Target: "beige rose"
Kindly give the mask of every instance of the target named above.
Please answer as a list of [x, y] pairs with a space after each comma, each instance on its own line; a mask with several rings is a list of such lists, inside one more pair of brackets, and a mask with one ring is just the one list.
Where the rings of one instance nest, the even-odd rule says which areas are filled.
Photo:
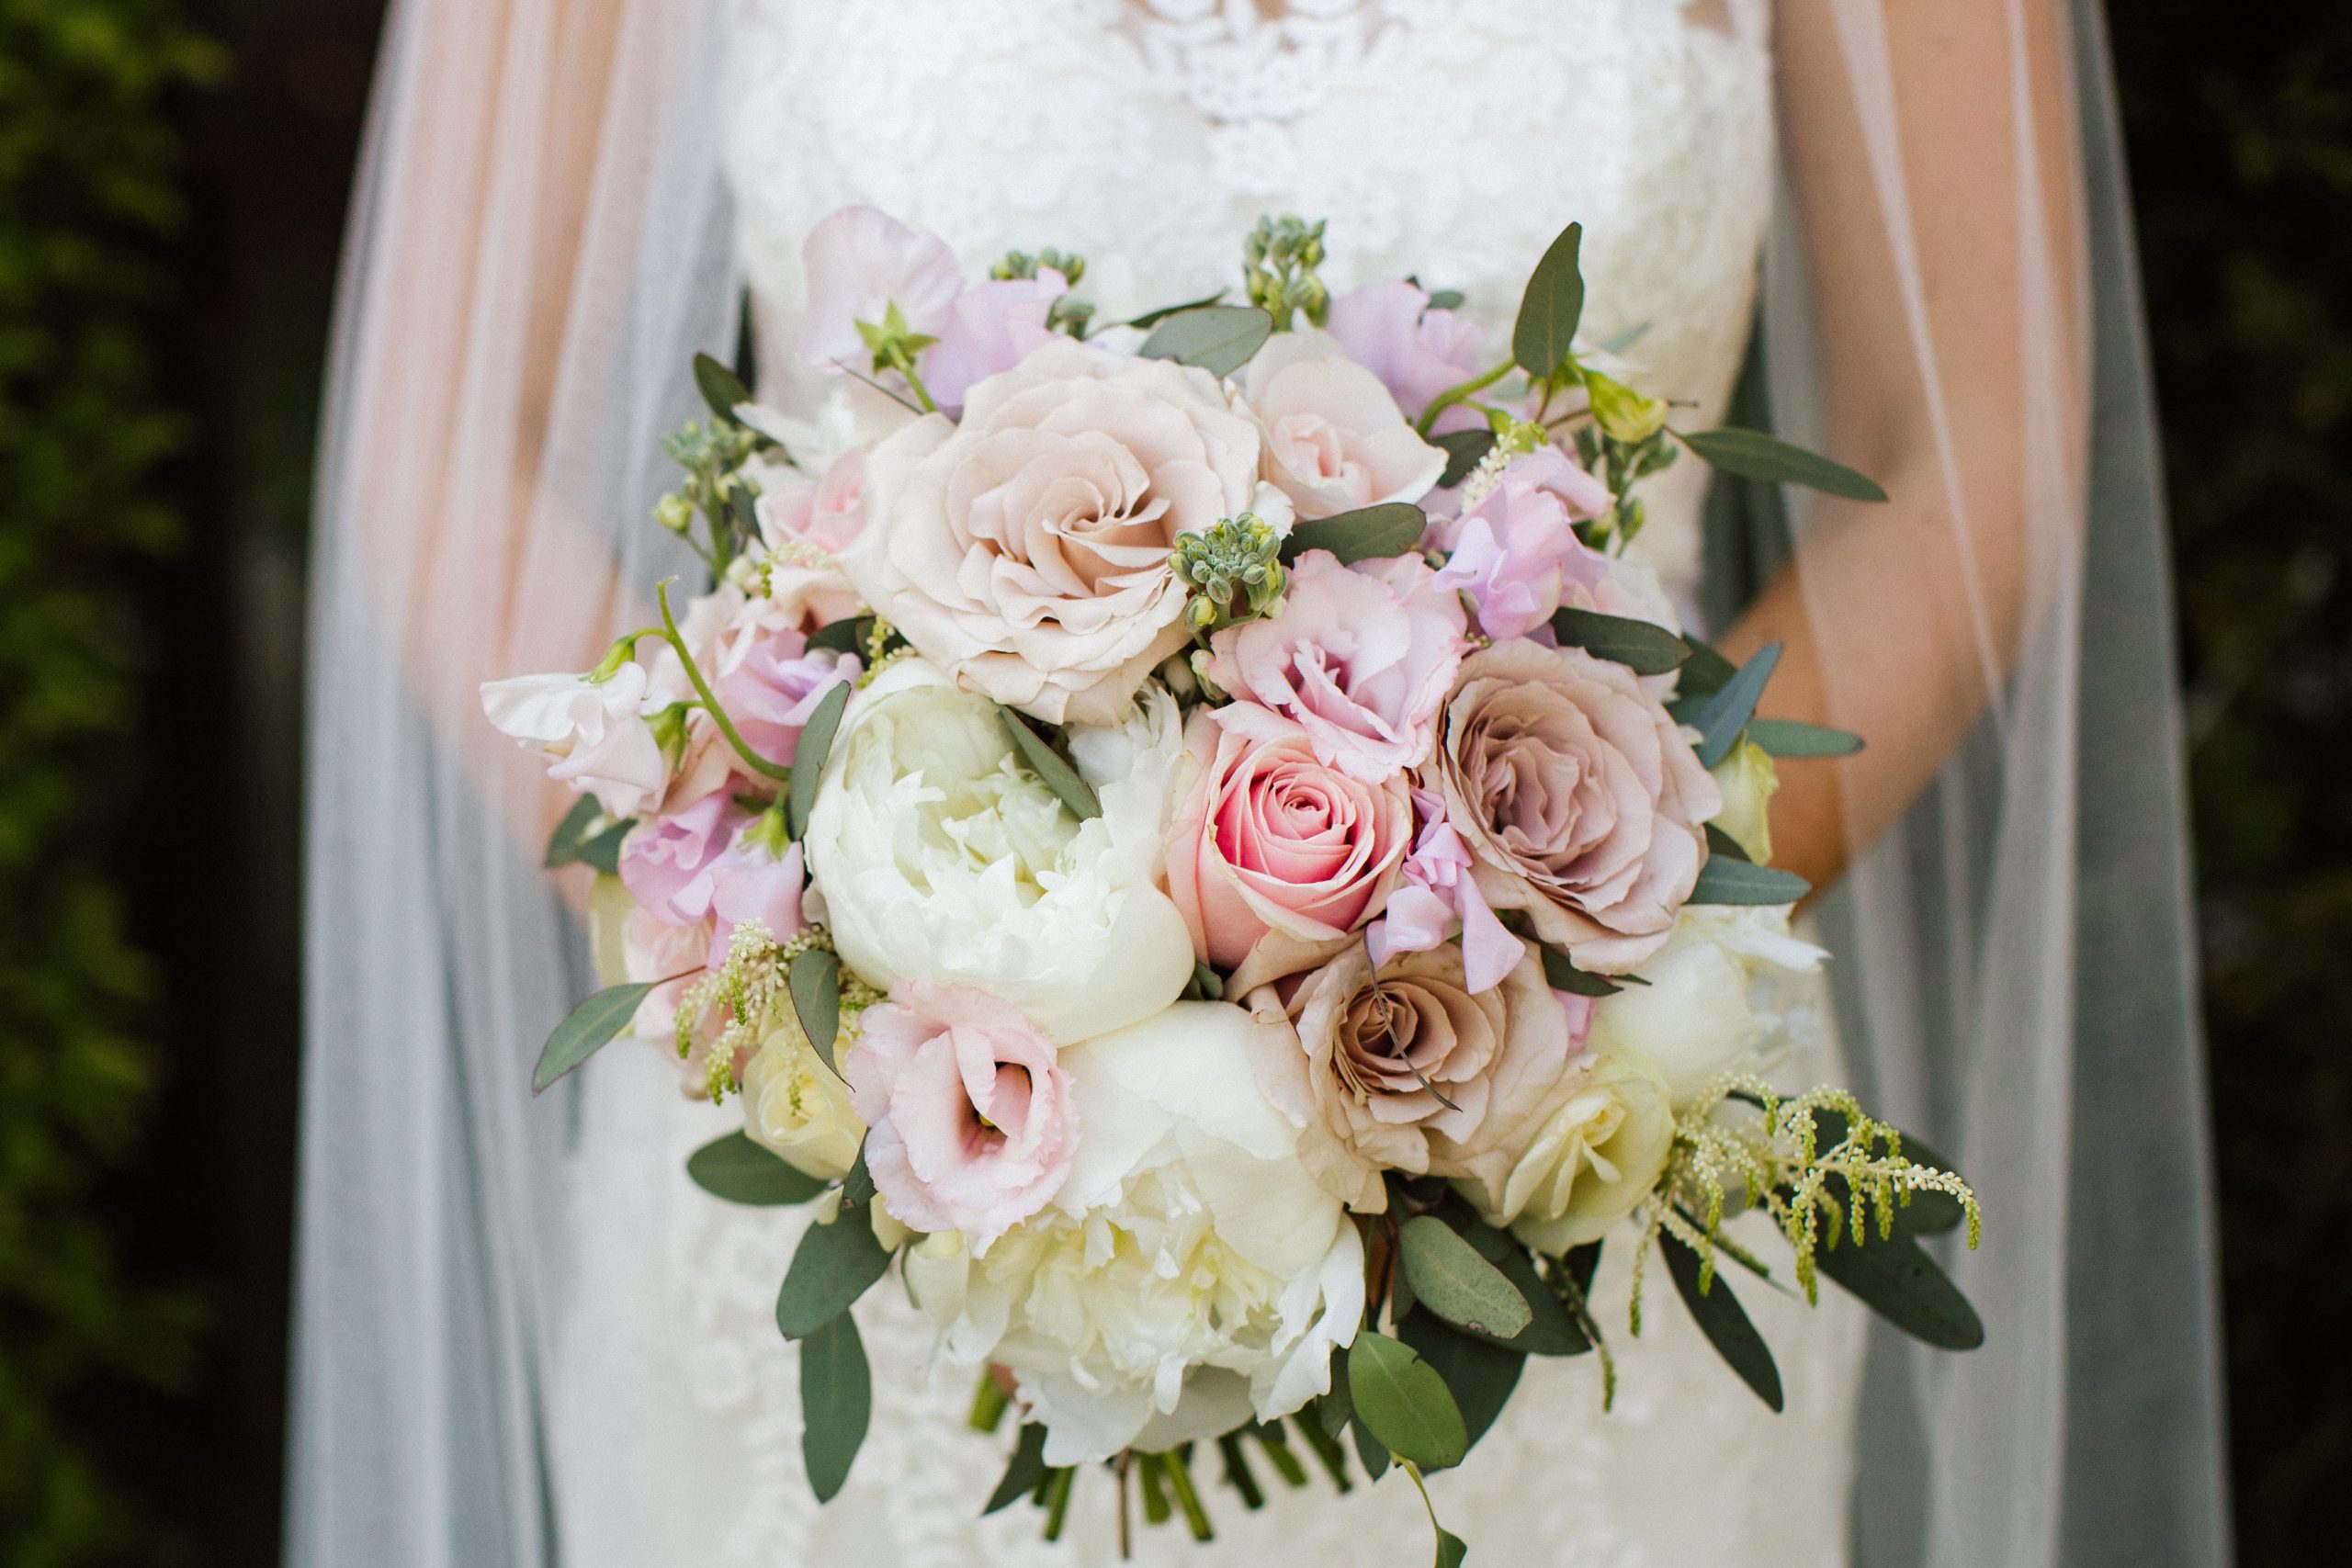
[[[1301, 1139], [1298, 1155], [1323, 1185], [1362, 1213], [1385, 1209], [1384, 1169], [1490, 1182], [1499, 1190], [1525, 1145], [1577, 1082], [1566, 1018], [1532, 949], [1500, 986], [1475, 995], [1468, 989], [1457, 944], [1397, 955], [1375, 973], [1361, 942], [1349, 948], [1291, 991], [1286, 1009], [1297, 1030], [1296, 1047], [1266, 1053], [1257, 1068], [1270, 1099], [1318, 1120], [1327, 1137]], [[1261, 1014], [1282, 1007], [1271, 987], [1250, 998]]]
[[1257, 353], [1242, 375], [1240, 392], [1265, 429], [1265, 476], [1290, 498], [1301, 517], [1317, 518], [1383, 502], [1419, 501], [1434, 486], [1445, 468], [1445, 453], [1418, 435], [1378, 376], [1351, 361], [1329, 334], [1310, 329], [1279, 334]]
[[1555, 1256], [1600, 1238], [1641, 1202], [1654, 1186], [1672, 1149], [1673, 1120], [1667, 1087], [1645, 1059], [1630, 1050], [1609, 1050], [1589, 1059], [1589, 1073], [1579, 1089], [1552, 1111], [1499, 1181], [1485, 1179], [1463, 1182], [1459, 1189], [1490, 1224], [1507, 1228], [1535, 1250]]
[[1707, 856], [1702, 824], [1722, 807], [1720, 792], [1668, 713], [1628, 669], [1574, 649], [1552, 649], [1513, 639], [1466, 658], [1442, 715], [1431, 773], [1446, 802], [1449, 818], [1475, 859], [1477, 886], [1495, 908], [1526, 910], [1542, 940], [1592, 973], [1627, 973], [1664, 944]]
[[839, 560], [867, 603], [962, 686], [1054, 722], [1114, 723], [1149, 671], [1187, 640], [1181, 616], [1188, 590], [1169, 565], [1175, 536], [1252, 509], [1283, 533], [1294, 515], [1285, 498], [1258, 479], [1261, 444], [1253, 420], [1229, 408], [1217, 382], [1204, 371], [1057, 341], [970, 389], [961, 424], [929, 415], [884, 440], [868, 455], [861, 482], [865, 525]]

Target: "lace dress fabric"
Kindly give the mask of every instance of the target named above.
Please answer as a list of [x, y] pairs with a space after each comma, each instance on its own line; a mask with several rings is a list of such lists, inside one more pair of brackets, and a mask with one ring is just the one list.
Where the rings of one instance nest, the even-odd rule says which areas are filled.
[[[1102, 320], [1204, 294], [1237, 279], [1240, 235], [1268, 210], [1327, 218], [1332, 288], [1411, 274], [1462, 291], [1502, 353], [1520, 282], [1565, 221], [1585, 222], [1589, 338], [1627, 338], [1645, 387], [1695, 405], [1699, 426], [1719, 411], [1744, 346], [1770, 186], [1770, 56], [1761, 0], [1699, 10], [1678, 0], [1295, 0], [1283, 11], [1228, 0], [743, 0], [729, 152], [768, 400], [812, 412], [828, 385], [792, 363], [806, 230], [837, 206], [864, 201], [945, 237], [973, 276], [1010, 248], [1080, 251]], [[550, 1388], [553, 1500], [566, 1562], [596, 1565], [1091, 1568], [1117, 1562], [1116, 1487], [1106, 1472], [1080, 1476], [1063, 1542], [1047, 1547], [1026, 1504], [979, 1520], [1010, 1445], [968, 1430], [969, 1378], [930, 1371], [928, 1331], [890, 1280], [856, 1309], [876, 1380], [873, 1427], [842, 1497], [820, 1510], [802, 1478], [796, 1351], [774, 1329], [773, 1297], [805, 1216], [728, 1208], [683, 1179], [684, 1155], [736, 1123], [734, 1111], [684, 1102], [655, 1052], [614, 1050], [590, 1077], [577, 1180], [581, 1263]], [[1814, 1312], [1743, 1276], [1741, 1296], [1780, 1359], [1789, 1409], [1774, 1416], [1718, 1361], [1656, 1270], [1639, 1338], [1627, 1332], [1629, 1247], [1605, 1248], [1597, 1305], [1619, 1362], [1615, 1410], [1604, 1416], [1597, 1359], [1530, 1360], [1518, 1395], [1464, 1469], [1433, 1478], [1439, 1511], [1482, 1561], [1621, 1568], [1733, 1563], [1815, 1568], [1844, 1563], [1860, 1319], [1838, 1298]], [[1340, 1568], [1426, 1562], [1428, 1525], [1401, 1477], [1337, 1503], [1327, 1481], [1292, 1493], [1261, 1463], [1270, 1506], [1247, 1512], [1209, 1454], [1194, 1467], [1219, 1533], [1210, 1547], [1136, 1519], [1135, 1561], [1173, 1564], [1297, 1562]], [[1699, 472], [1689, 463], [1661, 477], [1641, 547], [1679, 590], [1696, 576]], [[1792, 1082], [1835, 1074], [1826, 1043], [1786, 1066]]]

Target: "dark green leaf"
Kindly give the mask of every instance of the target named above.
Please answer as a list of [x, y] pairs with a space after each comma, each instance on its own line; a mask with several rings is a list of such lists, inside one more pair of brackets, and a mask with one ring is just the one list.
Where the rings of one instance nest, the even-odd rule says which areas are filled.
[[1101, 804], [1093, 789], [1062, 756], [1012, 711], [1000, 706], [1000, 716], [1027, 764], [1080, 822], [1101, 816]]
[[1704, 829], [1711, 854], [1741, 863], [1750, 863], [1751, 859], [1745, 847], [1730, 834], [1710, 821]]
[[1043, 1456], [1047, 1429], [1041, 1424], [1030, 1423], [1021, 1428], [1018, 1444], [1001, 1480], [984, 1506], [983, 1516], [992, 1515], [1035, 1491], [1046, 1473]]
[[1702, 699], [1716, 693], [1736, 674], [1736, 668], [1713, 649], [1687, 636], [1684, 640], [1690, 649], [1690, 657], [1682, 667], [1677, 683], [1678, 696], [1685, 701]]
[[1852, 1293], [1898, 1328], [1932, 1346], [1949, 1349], [1973, 1349], [1982, 1345], [1984, 1334], [1980, 1318], [1962, 1292], [1915, 1240], [1901, 1235], [1890, 1240], [1872, 1238], [1858, 1247], [1848, 1235], [1835, 1247], [1825, 1245], [1815, 1256], [1819, 1271]]
[[1784, 1409], [1781, 1378], [1770, 1352], [1719, 1273], [1702, 1294], [1701, 1288], [1702, 1261], [1698, 1254], [1670, 1233], [1661, 1231], [1660, 1237], [1674, 1285], [1700, 1328], [1724, 1359], [1768, 1406], [1777, 1413]]
[[1461, 484], [1494, 447], [1497, 437], [1491, 429], [1469, 429], [1430, 437], [1430, 443], [1446, 452], [1448, 459], [1437, 485], [1442, 489], [1450, 489]]
[[550, 837], [543, 861], [543, 868], [551, 869], [577, 863], [581, 857], [580, 851], [601, 815], [601, 807], [594, 796], [582, 795], [575, 801]]
[[1615, 994], [1624, 987], [1608, 978], [1577, 969], [1566, 956], [1547, 946], [1539, 949], [1547, 984], [1551, 988], [1581, 997], [1599, 998]]
[[1499, 1415], [1517, 1386], [1527, 1353], [1498, 1346], [1489, 1340], [1463, 1333], [1426, 1310], [1413, 1314], [1399, 1324], [1398, 1337], [1439, 1373], [1453, 1395], [1464, 1421], [1468, 1447], [1474, 1447]]
[[580, 860], [605, 875], [617, 875], [617, 862], [625, 840], [637, 823], [632, 819], [617, 822], [587, 840], [581, 848]]
[[1490, 1260], [1528, 1303], [1532, 1315], [1529, 1326], [1511, 1337], [1493, 1341], [1505, 1348], [1533, 1355], [1569, 1356], [1585, 1353], [1592, 1348], [1556, 1295], [1544, 1281], [1525, 1248], [1504, 1234], [1480, 1224], [1469, 1234], [1485, 1256], [1487, 1236], [1499, 1237], [1505, 1244]]
[[1353, 1418], [1353, 1409], [1348, 1388], [1345, 1349], [1334, 1347], [1329, 1359], [1330, 1385], [1329, 1391], [1315, 1401], [1315, 1416], [1326, 1436], [1337, 1439]]
[[840, 997], [840, 963], [835, 953], [820, 949], [808, 949], [793, 957], [787, 972], [789, 989], [797, 1021], [821, 1059], [839, 1075], [833, 1054], [839, 1030]]
[[1168, 359], [1204, 369], [1222, 378], [1245, 364], [1270, 337], [1274, 327], [1272, 315], [1259, 308], [1213, 305], [1180, 310], [1165, 317], [1154, 327], [1138, 352], [1144, 357]]
[[1878, 502], [1887, 500], [1884, 491], [1869, 478], [1822, 457], [1756, 431], [1727, 427], [1712, 431], [1676, 434], [1692, 453], [1717, 468], [1750, 479], [1802, 485], [1851, 500]]
[[752, 400], [751, 392], [735, 372], [708, 355], [697, 353], [695, 357], [693, 368], [696, 386], [711, 412], [719, 418], [730, 423], [740, 423], [733, 411], [737, 405]]
[[1706, 862], [1687, 901], [1693, 905], [1740, 906], [1774, 906], [1793, 903], [1810, 892], [1811, 883], [1795, 874], [1716, 854]]
[[846, 1310], [887, 1270], [889, 1256], [874, 1235], [868, 1213], [863, 1209], [846, 1209], [833, 1223], [810, 1225], [802, 1237], [779, 1292], [775, 1314], [779, 1329], [787, 1339], [799, 1339], [817, 1331]]
[[1361, 1461], [1364, 1466], [1369, 1479], [1376, 1483], [1389, 1467], [1390, 1460], [1389, 1450], [1373, 1435], [1363, 1420], [1359, 1416], [1351, 1420], [1351, 1437]]
[[1465, 295], [1460, 289], [1442, 289], [1429, 292], [1427, 296], [1427, 308], [1446, 310], [1459, 310], [1464, 302]]
[[1121, 324], [1139, 329], [1149, 329], [1167, 318], [1182, 313], [1203, 309], [1219, 304], [1225, 297], [1225, 290], [1220, 290], [1211, 296], [1150, 310], [1131, 319]]
[[1653, 623], [1569, 607], [1555, 612], [1550, 625], [1562, 646], [1579, 648], [1599, 658], [1623, 664], [1641, 676], [1665, 674], [1681, 666], [1691, 656], [1691, 649], [1680, 637]]
[[1535, 268], [1523, 293], [1513, 333], [1513, 357], [1521, 368], [1533, 378], [1554, 378], [1570, 360], [1584, 302], [1585, 287], [1580, 269], [1581, 224], [1573, 222], [1555, 239]]
[[1853, 754], [1863, 749], [1863, 738], [1848, 731], [1782, 718], [1755, 718], [1747, 725], [1748, 739], [1773, 757], [1795, 759], [1838, 757]]
[[1406, 554], [1417, 548], [1427, 527], [1427, 514], [1411, 503], [1391, 502], [1296, 524], [1283, 544], [1280, 556], [1286, 562], [1295, 562], [1305, 552], [1314, 549], [1329, 550], [1344, 564]]
[[1701, 764], [1712, 770], [1727, 756], [1754, 713], [1755, 707], [1780, 659], [1782, 645], [1774, 641], [1757, 651], [1726, 683], [1706, 699], [1690, 721], [1702, 734], [1696, 750]]
[[655, 983], [642, 981], [602, 989], [579, 1005], [548, 1038], [537, 1063], [533, 1077], [533, 1093], [538, 1094], [581, 1065], [624, 1029]]
[[876, 1195], [876, 1188], [868, 1164], [865, 1145], [861, 1142], [857, 1155], [842, 1183], [842, 1201], [846, 1207], [861, 1208], [870, 1203]]
[[795, 1168], [739, 1131], [725, 1135], [702, 1146], [690, 1156], [686, 1167], [690, 1178], [707, 1191], [728, 1201], [749, 1206], [781, 1206], [804, 1202], [823, 1191], [827, 1183]]
[[844, 1311], [802, 1340], [800, 1353], [800, 1391], [804, 1422], [802, 1445], [805, 1471], [819, 1503], [830, 1501], [842, 1487], [867, 1431], [871, 1409], [871, 1379], [866, 1357], [852, 1314]]
[[787, 798], [789, 828], [795, 840], [804, 836], [812, 812], [820, 776], [853, 689], [851, 681], [838, 681], [826, 694], [803, 728], [796, 743]]
[[1461, 1568], [1466, 1558], [1467, 1550], [1466, 1543], [1441, 1526], [1436, 1527], [1437, 1547], [1434, 1561], [1435, 1568]]
[[1462, 1415], [1441, 1375], [1407, 1345], [1382, 1334], [1363, 1329], [1350, 1349], [1348, 1366], [1351, 1394], [1358, 1416], [1388, 1450], [1429, 1471], [1458, 1465], [1467, 1448], [1467, 1436]]
[[820, 628], [808, 637], [806, 646], [808, 650], [829, 650], [842, 654], [861, 654], [873, 623], [873, 616], [860, 615], [834, 621]]
[[1404, 1271], [1422, 1306], [1448, 1322], [1497, 1338], [1508, 1338], [1527, 1329], [1532, 1322], [1532, 1309], [1515, 1286], [1456, 1231], [1430, 1213], [1409, 1219], [1400, 1229], [1398, 1246]]

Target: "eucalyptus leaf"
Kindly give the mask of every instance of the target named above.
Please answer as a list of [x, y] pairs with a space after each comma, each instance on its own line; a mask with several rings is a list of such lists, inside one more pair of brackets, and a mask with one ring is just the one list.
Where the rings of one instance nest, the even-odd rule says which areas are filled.
[[1754, 479], [1802, 485], [1837, 496], [1862, 502], [1883, 502], [1888, 497], [1881, 486], [1862, 474], [1758, 431], [1726, 427], [1712, 431], [1675, 434], [1693, 454], [1718, 469]]
[[1737, 668], [1713, 649], [1695, 638], [1686, 637], [1684, 640], [1690, 649], [1690, 656], [1681, 668], [1677, 683], [1678, 696], [1685, 701], [1703, 699], [1715, 694], [1737, 674]]
[[1007, 1469], [983, 1509], [983, 1517], [995, 1514], [1035, 1491], [1046, 1473], [1043, 1457], [1046, 1433], [1045, 1425], [1031, 1422], [1021, 1428], [1018, 1443]]
[[1772, 757], [1787, 759], [1828, 758], [1850, 755], [1864, 749], [1863, 738], [1848, 731], [1784, 718], [1755, 718], [1747, 726], [1748, 739]]
[[1467, 1547], [1465, 1542], [1440, 1525], [1435, 1528], [1437, 1545], [1434, 1560], [1435, 1568], [1461, 1568], [1466, 1558]]
[[1729, 833], [1712, 821], [1704, 825], [1704, 831], [1711, 855], [1724, 857], [1739, 863], [1751, 863], [1752, 859], [1745, 846]]
[[1898, 1328], [1930, 1346], [1963, 1351], [1980, 1347], [1984, 1339], [1982, 1321], [1965, 1297], [1913, 1238], [1902, 1236], [1883, 1241], [1875, 1236], [1857, 1247], [1848, 1235], [1834, 1247], [1825, 1246], [1815, 1254], [1818, 1269]]
[[865, 1144], [861, 1142], [856, 1156], [842, 1183], [842, 1202], [846, 1208], [863, 1208], [873, 1201], [876, 1190], [871, 1173]]
[[816, 1332], [849, 1308], [887, 1270], [890, 1255], [876, 1238], [867, 1211], [847, 1209], [831, 1223], [809, 1225], [798, 1245], [779, 1292], [775, 1312], [778, 1327], [787, 1339], [799, 1339]]
[[599, 991], [580, 1004], [551, 1034], [538, 1057], [533, 1075], [533, 1094], [540, 1093], [585, 1061], [626, 1027], [647, 995], [654, 988], [654, 982], [639, 982], [613, 987]]
[[1468, 1447], [1474, 1447], [1498, 1418], [1519, 1382], [1527, 1356], [1524, 1351], [1503, 1348], [1487, 1339], [1464, 1334], [1427, 1310], [1412, 1314], [1398, 1325], [1398, 1337], [1439, 1373], [1453, 1395], [1464, 1421]]
[[1352, 1402], [1348, 1391], [1345, 1349], [1334, 1347], [1329, 1357], [1329, 1386], [1328, 1392], [1315, 1400], [1315, 1416], [1325, 1434], [1335, 1440], [1344, 1432], [1353, 1417]]
[[806, 646], [808, 650], [829, 650], [842, 654], [860, 654], [875, 619], [871, 615], [858, 615], [833, 621], [820, 628], [808, 637]]
[[1352, 1440], [1370, 1480], [1376, 1482], [1384, 1475], [1390, 1464], [1390, 1451], [1374, 1436], [1360, 1416], [1352, 1419], [1351, 1428]]
[[1547, 985], [1554, 989], [1574, 995], [1597, 998], [1616, 994], [1624, 987], [1610, 978], [1577, 969], [1569, 958], [1548, 946], [1542, 946], [1539, 950]]
[[734, 411], [738, 405], [752, 400], [752, 394], [735, 372], [709, 355], [698, 353], [694, 356], [693, 370], [696, 386], [709, 410], [718, 418], [730, 423], [741, 423]]
[[1458, 1465], [1466, 1450], [1468, 1438], [1462, 1415], [1442, 1376], [1406, 1344], [1374, 1331], [1361, 1330], [1350, 1349], [1348, 1366], [1351, 1394], [1357, 1415], [1374, 1438], [1391, 1452], [1428, 1471]]
[[1754, 714], [1755, 707], [1780, 659], [1782, 645], [1775, 641], [1759, 649], [1721, 688], [1704, 701], [1691, 722], [1702, 734], [1696, 750], [1701, 765], [1713, 770], [1727, 756]]
[[1519, 1291], [1530, 1308], [1531, 1321], [1526, 1328], [1507, 1338], [1465, 1332], [1507, 1349], [1540, 1356], [1572, 1356], [1589, 1351], [1592, 1348], [1554, 1291], [1542, 1279], [1524, 1247], [1507, 1235], [1473, 1219], [1465, 1237]]
[[1227, 291], [1221, 289], [1210, 296], [1147, 311], [1120, 324], [1138, 329], [1149, 329], [1169, 317], [1217, 305], [1224, 299]]
[[1585, 286], [1580, 268], [1581, 224], [1573, 222], [1555, 240], [1534, 269], [1526, 287], [1514, 326], [1512, 343], [1514, 361], [1532, 378], [1554, 378], [1569, 364], [1585, 299]]
[[844, 1311], [801, 1341], [799, 1373], [803, 1420], [802, 1449], [806, 1474], [819, 1503], [830, 1502], [842, 1488], [867, 1432], [871, 1411], [871, 1378], [866, 1356], [853, 1316]]
[[1425, 308], [1446, 310], [1457, 310], [1464, 304], [1465, 296], [1462, 290], [1450, 288], [1430, 291], [1427, 295]]
[[724, 1201], [747, 1206], [764, 1207], [791, 1205], [807, 1201], [823, 1192], [827, 1183], [795, 1168], [738, 1130], [699, 1147], [685, 1163], [689, 1177], [701, 1188]]
[[603, 811], [594, 795], [583, 795], [577, 798], [550, 836], [543, 861], [543, 868], [552, 869], [578, 863], [582, 857], [580, 852]]
[[796, 1020], [822, 1060], [839, 1075], [833, 1053], [839, 1032], [840, 998], [840, 962], [834, 953], [820, 949], [808, 949], [792, 958], [786, 974]]
[[1431, 1213], [1408, 1220], [1399, 1232], [1399, 1255], [1419, 1302], [1429, 1311], [1453, 1324], [1486, 1335], [1507, 1339], [1531, 1326], [1532, 1310], [1517, 1287], [1455, 1230]]
[[1159, 321], [1138, 351], [1143, 357], [1167, 359], [1204, 369], [1219, 378], [1231, 374], [1246, 363], [1271, 336], [1274, 326], [1272, 315], [1257, 307], [1212, 305], [1179, 310]]
[[633, 818], [617, 822], [588, 840], [581, 848], [580, 860], [603, 875], [617, 875], [619, 856], [626, 839], [637, 824]]
[[1462, 484], [1494, 448], [1497, 437], [1491, 429], [1475, 428], [1430, 436], [1430, 443], [1447, 453], [1447, 462], [1438, 482], [1439, 489], [1451, 489]]
[[802, 728], [797, 740], [787, 796], [788, 822], [794, 839], [805, 836], [822, 772], [853, 689], [853, 682], [844, 679], [836, 682], [827, 693]]
[[1719, 1271], [1702, 1292], [1701, 1286], [1703, 1265], [1700, 1255], [1669, 1232], [1660, 1231], [1660, 1238], [1675, 1288], [1710, 1343], [1731, 1368], [1770, 1408], [1778, 1413], [1785, 1406], [1780, 1375], [1770, 1352]]
[[1690, 658], [1692, 649], [1680, 637], [1654, 623], [1566, 606], [1554, 614], [1550, 624], [1561, 646], [1579, 648], [1596, 657], [1622, 664], [1642, 676], [1661, 675], [1676, 670]]
[[1102, 807], [1094, 790], [1061, 755], [1012, 710], [1000, 705], [1000, 716], [1027, 764], [1080, 822], [1101, 816]]
[[1807, 879], [1782, 869], [1758, 865], [1716, 854], [1705, 863], [1686, 902], [1692, 905], [1734, 906], [1778, 906], [1795, 902], [1812, 890]]
[[1295, 562], [1306, 550], [1329, 550], [1343, 564], [1404, 555], [1417, 548], [1427, 528], [1427, 516], [1417, 505], [1392, 502], [1296, 524], [1281, 547], [1281, 558], [1286, 563]]

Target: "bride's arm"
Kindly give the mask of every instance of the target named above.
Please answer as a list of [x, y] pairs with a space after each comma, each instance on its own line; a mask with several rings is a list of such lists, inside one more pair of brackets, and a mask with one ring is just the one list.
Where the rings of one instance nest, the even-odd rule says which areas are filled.
[[[2075, 524], [2085, 423], [2075, 131], [2064, 18], [2049, 0], [2023, 0], [2017, 36], [2002, 0], [1781, 0], [1776, 41], [1783, 130], [1814, 282], [1828, 450], [1883, 482], [1892, 500], [1877, 507], [1824, 499], [1798, 553], [1725, 639], [1736, 659], [1776, 639], [1785, 648], [1765, 709], [1865, 734], [1868, 749], [1844, 761], [1784, 763], [1772, 813], [1776, 860], [1824, 886], [1905, 810], [1973, 724], [2011, 664], [2028, 615], [2037, 545]], [[1862, 111], [1880, 57], [1899, 127], [1899, 158], [1874, 161]], [[1883, 17], [1884, 55], [1839, 19], [1859, 6]], [[1909, 300], [1893, 235], [1904, 236], [1917, 258]], [[1909, 210], [1890, 204], [1898, 171]]]

